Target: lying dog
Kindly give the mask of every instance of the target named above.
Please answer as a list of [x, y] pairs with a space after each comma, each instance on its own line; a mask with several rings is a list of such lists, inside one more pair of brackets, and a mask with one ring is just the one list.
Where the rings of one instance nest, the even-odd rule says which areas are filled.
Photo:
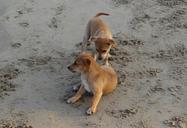
[[81, 85], [79, 89], [75, 95], [67, 100], [67, 103], [74, 103], [81, 98], [82, 95], [87, 91], [93, 94], [93, 96], [90, 108], [88, 109], [86, 113], [89, 115], [90, 115], [96, 112], [97, 106], [102, 96], [103, 95], [111, 92], [116, 88], [117, 82], [117, 77], [116, 73], [111, 66], [106, 66], [108, 65], [101, 66], [98, 64], [96, 62], [92, 56], [88, 53], [83, 53], [78, 56], [78, 57], [74, 62], [74, 63], [69, 66], [68, 67], [69, 70], [73, 72], [80, 72], [81, 74]]
[[83, 40], [82, 45], [82, 52], [85, 49], [86, 45], [90, 44], [90, 42], [94, 42], [95, 44], [95, 54], [94, 56], [95, 60], [99, 59], [99, 60], [103, 59], [104, 60], [106, 65], [108, 65], [109, 52], [111, 48], [116, 46], [116, 44], [112, 37], [112, 34], [109, 28], [104, 21], [99, 18], [99, 16], [104, 15], [110, 15], [106, 13], [97, 13], [88, 23], [86, 29]]

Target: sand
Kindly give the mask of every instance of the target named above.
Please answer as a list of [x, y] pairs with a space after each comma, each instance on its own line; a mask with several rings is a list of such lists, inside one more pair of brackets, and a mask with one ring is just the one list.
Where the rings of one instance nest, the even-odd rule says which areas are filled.
[[[85, 127], [92, 128], [166, 128], [170, 127], [179, 128], [187, 128], [187, 123], [187, 35], [187, 2], [183, 0], [98, 0], [21, 0], [17, 1], [11, 0], [0, 0], [0, 128], [81, 128]], [[72, 63], [80, 49], [77, 45], [82, 39], [87, 22], [93, 16], [99, 11], [110, 13], [110, 16], [102, 16], [102, 19], [106, 21], [110, 27], [118, 45], [117, 48], [111, 50], [111, 55], [110, 62], [114, 68], [118, 73], [119, 82], [116, 90], [112, 93], [103, 97], [98, 107], [98, 112], [94, 115], [88, 117], [85, 113], [88, 107], [91, 96], [86, 96], [74, 105], [66, 104], [65, 99], [74, 94], [72, 86], [80, 83], [80, 78], [79, 74], [74, 74], [67, 70], [67, 66]], [[89, 49], [93, 49], [93, 44]]]

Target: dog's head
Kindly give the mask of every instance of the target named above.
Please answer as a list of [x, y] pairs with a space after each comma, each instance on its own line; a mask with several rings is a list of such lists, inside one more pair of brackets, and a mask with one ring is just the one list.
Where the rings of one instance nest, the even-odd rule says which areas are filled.
[[98, 59], [100, 60], [103, 59], [104, 60], [107, 56], [108, 55], [111, 48], [116, 47], [116, 43], [113, 39], [101, 38], [95, 37], [91, 37], [90, 40], [91, 42], [95, 42], [96, 54], [98, 55]]
[[87, 53], [82, 53], [75, 59], [74, 63], [67, 67], [70, 71], [75, 72], [83, 73], [89, 70], [89, 69], [91, 62], [92, 58], [91, 54]]

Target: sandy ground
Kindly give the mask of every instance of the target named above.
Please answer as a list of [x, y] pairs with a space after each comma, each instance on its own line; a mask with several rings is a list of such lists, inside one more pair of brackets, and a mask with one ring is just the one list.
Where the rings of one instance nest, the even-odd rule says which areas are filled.
[[[187, 128], [187, 42], [187, 1], [183, 0], [89, 0], [16, 0], [0, 0], [0, 128], [81, 128], [85, 127], [92, 128], [166, 128], [170, 127], [179, 128]], [[72, 62], [79, 50], [78, 44], [82, 39], [87, 21], [99, 11], [110, 13], [111, 15], [102, 17], [109, 25], [119, 46], [111, 51], [112, 59], [109, 61], [118, 73], [119, 81], [117, 89], [111, 94], [103, 97], [99, 105], [97, 114], [90, 116], [86, 116], [85, 112], [89, 104], [90, 97], [88, 95], [75, 104], [71, 105], [65, 103], [64, 99], [73, 94], [72, 86], [80, 82], [79, 74], [73, 74], [67, 70], [67, 66]]]

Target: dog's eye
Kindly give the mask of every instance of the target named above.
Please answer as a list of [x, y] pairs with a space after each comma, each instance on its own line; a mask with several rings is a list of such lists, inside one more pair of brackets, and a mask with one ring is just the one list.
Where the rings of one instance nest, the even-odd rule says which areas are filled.
[[104, 53], [107, 51], [105, 50], [101, 51]]
[[97, 52], [100, 52], [98, 51], [100, 50], [96, 49]]
[[75, 60], [74, 64], [77, 65], [77, 62]]

